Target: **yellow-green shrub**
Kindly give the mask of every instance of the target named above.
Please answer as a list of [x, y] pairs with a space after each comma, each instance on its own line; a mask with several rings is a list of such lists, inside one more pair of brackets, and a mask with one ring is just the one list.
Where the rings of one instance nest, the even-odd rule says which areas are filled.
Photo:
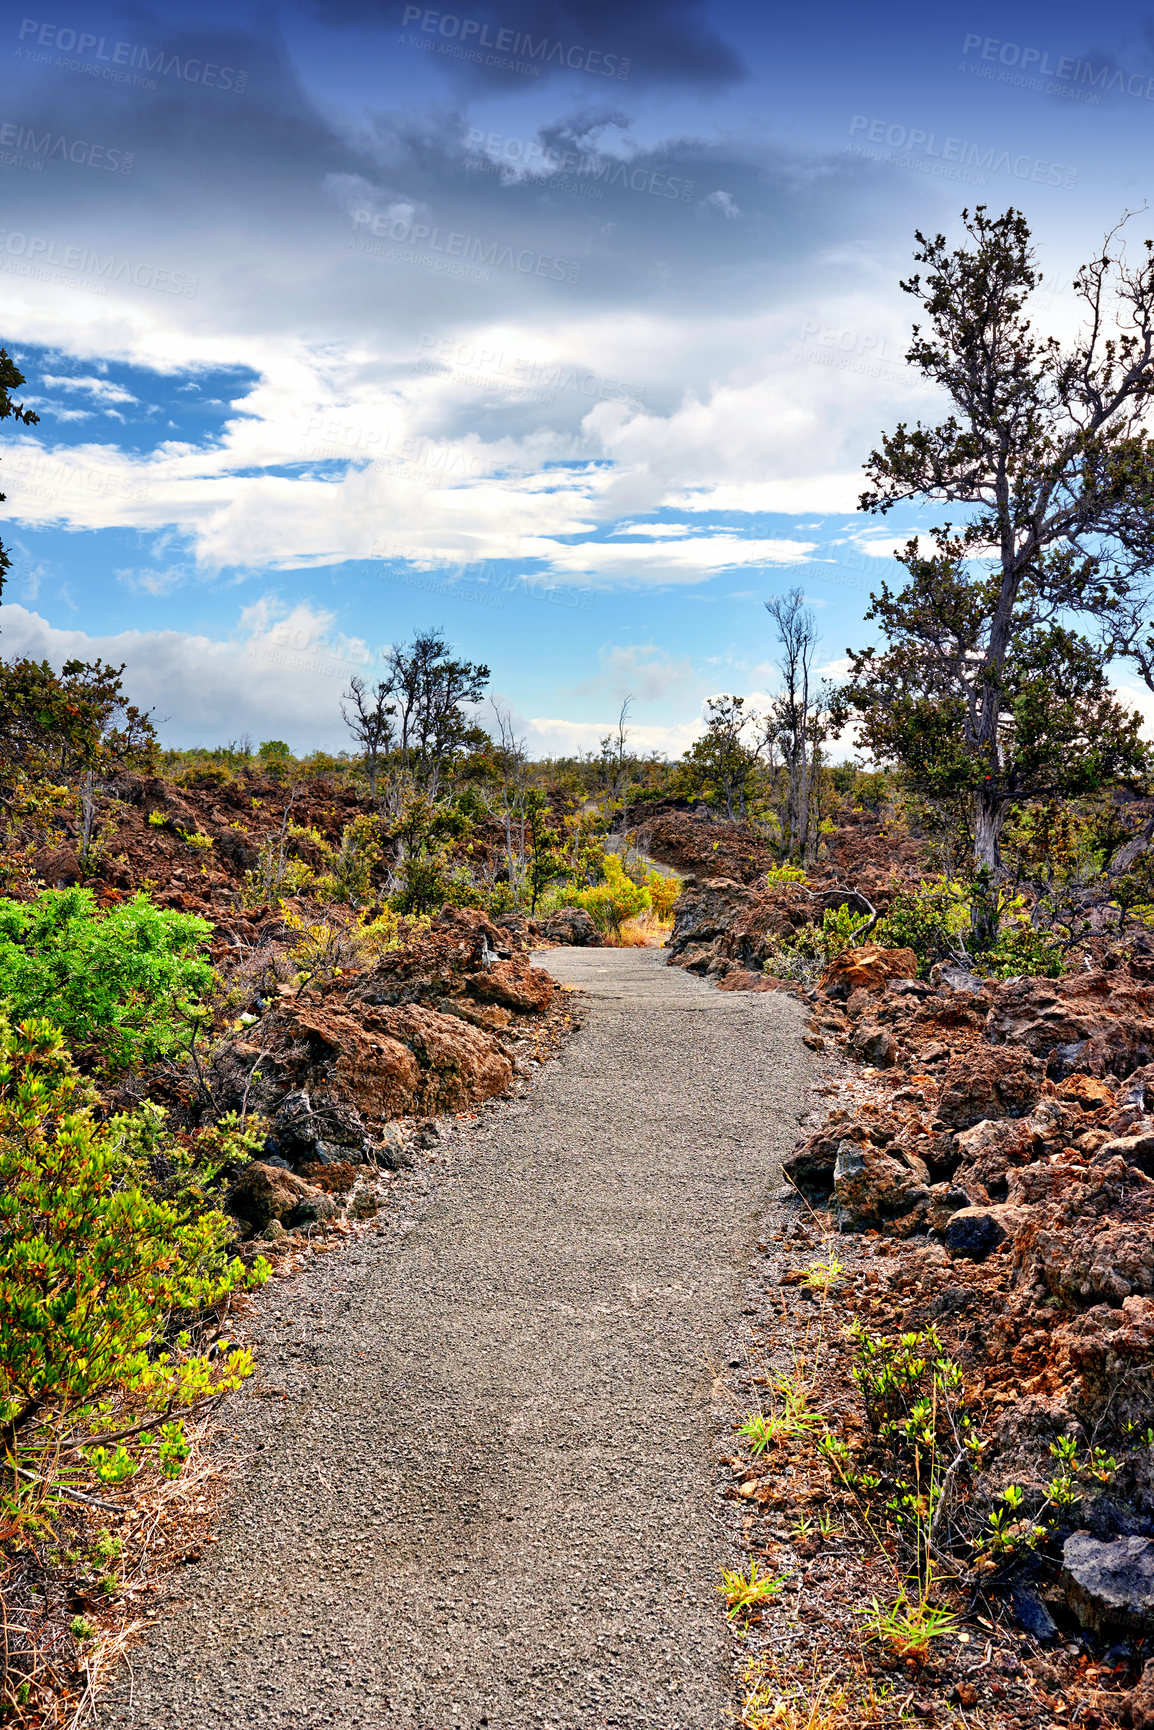
[[96, 1474], [114, 1481], [132, 1474], [135, 1456], [118, 1444], [111, 1454], [105, 1446], [121, 1428], [162, 1424], [162, 1469], [174, 1476], [183, 1456], [179, 1414], [240, 1381], [253, 1369], [248, 1351], [227, 1349], [212, 1359], [191, 1349], [187, 1334], [169, 1337], [172, 1321], [215, 1304], [240, 1285], [268, 1277], [263, 1262], [248, 1276], [239, 1261], [227, 1262], [223, 1251], [231, 1230], [224, 1216], [213, 1211], [191, 1220], [174, 1206], [149, 1196], [134, 1181], [124, 1136], [96, 1123], [88, 1090], [73, 1067], [60, 1033], [44, 1020], [13, 1026], [0, 1016], [0, 1446], [13, 1455], [37, 1438], [50, 1440], [63, 1430], [97, 1450], [88, 1456]]

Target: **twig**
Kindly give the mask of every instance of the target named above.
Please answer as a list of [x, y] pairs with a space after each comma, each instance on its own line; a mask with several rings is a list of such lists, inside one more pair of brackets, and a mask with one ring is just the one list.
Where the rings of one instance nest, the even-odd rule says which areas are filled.
[[76, 1501], [102, 1510], [123, 1513], [125, 1508], [120, 1504], [114, 1503], [73, 1490], [61, 1484], [51, 1486], [48, 1480], [20, 1467], [13, 1467], [15, 1474], [34, 1485], [38, 1485]]

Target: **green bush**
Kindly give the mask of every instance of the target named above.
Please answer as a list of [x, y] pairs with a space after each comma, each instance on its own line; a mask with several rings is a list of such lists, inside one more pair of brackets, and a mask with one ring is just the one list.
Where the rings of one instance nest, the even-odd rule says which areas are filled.
[[846, 905], [824, 909], [820, 928], [810, 920], [790, 935], [780, 937], [777, 948], [793, 951], [804, 960], [827, 963], [851, 945], [855, 931], [865, 923], [863, 915]]
[[1065, 968], [1061, 952], [1044, 934], [1024, 922], [1003, 926], [993, 949], [980, 957], [982, 970], [995, 977], [1004, 978], [1021, 975], [1059, 977]]
[[912, 949], [917, 956], [919, 976], [925, 977], [936, 962], [956, 952], [959, 911], [964, 925], [966, 915], [957, 895], [944, 886], [935, 886], [895, 896], [886, 915], [878, 922], [873, 934], [874, 940], [885, 947]]
[[110, 1068], [146, 1063], [175, 1049], [187, 1035], [188, 1014], [215, 977], [210, 962], [199, 952], [212, 930], [207, 921], [193, 915], [159, 909], [142, 893], [105, 914], [97, 909], [91, 889], [81, 887], [43, 892], [28, 903], [0, 898], [0, 1000], [14, 1020], [41, 1015], [58, 1027], [75, 1046], [91, 1049]]
[[619, 937], [622, 924], [651, 905], [650, 891], [628, 878], [617, 853], [604, 854], [601, 863], [602, 880], [588, 887], [572, 886], [562, 892], [559, 898], [560, 904], [582, 908], [588, 913], [602, 935]]
[[[0, 1448], [15, 1456], [36, 1438], [77, 1437], [95, 1474], [112, 1483], [131, 1475], [142, 1446], [158, 1446], [162, 1471], [174, 1476], [186, 1451], [179, 1425], [181, 1413], [242, 1380], [253, 1368], [247, 1351], [226, 1349], [211, 1359], [190, 1349], [187, 1333], [172, 1336], [173, 1321], [215, 1304], [247, 1279], [260, 1284], [268, 1267], [259, 1263], [252, 1276], [222, 1254], [231, 1226], [215, 1211], [190, 1221], [173, 1205], [149, 1196], [134, 1182], [122, 1119], [118, 1133], [94, 1122], [89, 1091], [72, 1066], [61, 1034], [46, 1021], [28, 1021], [16, 1028], [0, 1017]], [[124, 1430], [152, 1425], [126, 1450]], [[51, 1451], [32, 1456], [48, 1462]]]

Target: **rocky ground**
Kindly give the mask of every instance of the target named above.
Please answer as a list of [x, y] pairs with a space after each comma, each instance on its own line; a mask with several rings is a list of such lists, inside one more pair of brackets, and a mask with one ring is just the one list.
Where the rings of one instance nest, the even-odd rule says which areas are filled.
[[[691, 881], [678, 906], [670, 959], [736, 992], [792, 990], [809, 1003], [808, 1045], [835, 1061], [824, 1106], [784, 1166], [797, 1199], [780, 1203], [751, 1267], [739, 1402], [746, 1411], [801, 1350], [823, 1419], [756, 1457], [738, 1441], [722, 1469], [749, 1545], [773, 1570], [790, 1565], [807, 1631], [799, 1659], [844, 1682], [864, 1723], [883, 1708], [867, 1688], [905, 1688], [917, 1716], [989, 1724], [1154, 1724], [1154, 1664], [1143, 1674], [1154, 1626], [1154, 945], [1144, 938], [1095, 944], [1063, 978], [988, 980], [948, 965], [919, 980], [915, 954], [867, 945], [842, 953], [810, 992], [760, 971], [778, 933], [857, 885], [879, 907], [902, 879], [860, 855], [854, 873], [835, 855], [807, 895], [790, 886], [766, 892], [734, 879]], [[871, 1342], [917, 1334], [961, 1370], [953, 1434], [965, 1416], [979, 1442], [950, 1473], [955, 1449], [939, 1437], [941, 1509], [931, 1538], [941, 1600], [963, 1618], [954, 1632], [918, 1650], [900, 1641], [862, 1642], [863, 1609], [893, 1599], [901, 1569], [926, 1541], [885, 1511], [912, 1457], [863, 1398], [861, 1338], [845, 1337], [851, 1323]], [[839, 1454], [821, 1454], [812, 1436], [833, 1434]], [[830, 1533], [818, 1529], [814, 1510], [834, 1507]], [[851, 1631], [862, 1661], [843, 1661]]]

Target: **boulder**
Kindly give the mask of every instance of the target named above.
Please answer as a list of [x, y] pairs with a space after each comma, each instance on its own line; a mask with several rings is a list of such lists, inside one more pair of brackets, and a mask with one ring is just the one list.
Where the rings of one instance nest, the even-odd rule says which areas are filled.
[[590, 915], [584, 909], [562, 908], [537, 925], [541, 937], [549, 941], [570, 946], [590, 947], [602, 945], [602, 939]]
[[1081, 1107], [1084, 1111], [1091, 1112], [1103, 1107], [1113, 1108], [1115, 1101], [1114, 1091], [1101, 1079], [1082, 1073], [1072, 1073], [1059, 1083], [1057, 1093], [1059, 1098]]
[[1127, 1164], [1140, 1170], [1148, 1176], [1154, 1176], [1154, 1124], [1135, 1133], [1115, 1138], [1104, 1143], [1099, 1151], [1099, 1157], [1106, 1159], [1117, 1156], [1123, 1158]]
[[1023, 1046], [1034, 1056], [1046, 1056], [1057, 1047], [1087, 1039], [1091, 1031], [1095, 1017], [1084, 1005], [1072, 1005], [1063, 995], [1057, 982], [1033, 977], [1016, 977], [1003, 982], [997, 989], [987, 1020], [988, 1036], [993, 1044]]
[[83, 873], [77, 854], [71, 846], [64, 844], [39, 850], [33, 857], [33, 868], [35, 873], [50, 889], [59, 890], [80, 883], [83, 879]]
[[1105, 1543], [1080, 1530], [1069, 1537], [1063, 1547], [1062, 1580], [1069, 1604], [1083, 1626], [1100, 1633], [1114, 1628], [1139, 1633], [1154, 1633], [1154, 1539], [1132, 1536]]
[[754, 890], [730, 879], [718, 878], [684, 887], [674, 909], [674, 926], [667, 945], [669, 963], [682, 964], [680, 957], [689, 950], [699, 950], [725, 934], [738, 918], [755, 907], [758, 897]]
[[386, 1010], [360, 1018], [327, 1005], [295, 1008], [295, 1029], [308, 1038], [314, 1065], [328, 1069], [330, 1076], [359, 1109], [377, 1117], [398, 1116], [415, 1109], [413, 1102], [421, 1087], [421, 1067], [402, 1037], [395, 1035], [388, 1018], [394, 1011]]
[[897, 1044], [893, 1032], [888, 1028], [867, 1022], [858, 1026], [850, 1040], [850, 1051], [860, 1062], [882, 1068], [891, 1067], [896, 1060]]
[[1029, 1163], [1034, 1157], [1034, 1139], [1028, 1120], [1000, 1118], [983, 1120], [957, 1134], [954, 1143], [962, 1158], [954, 1174], [955, 1181], [964, 1187], [976, 1183], [989, 1190], [1004, 1185], [1009, 1168]]
[[836, 1220], [841, 1231], [853, 1231], [901, 1220], [912, 1230], [917, 1221], [915, 1216], [925, 1212], [931, 1201], [928, 1169], [918, 1157], [893, 1145], [883, 1150], [872, 1143], [846, 1139], [838, 1145], [833, 1176]]
[[847, 999], [854, 990], [861, 989], [872, 993], [883, 991], [891, 979], [916, 978], [918, 967], [917, 955], [910, 949], [889, 949], [873, 943], [845, 950], [830, 963], [822, 977], [821, 988], [829, 997]]
[[244, 1170], [228, 1195], [227, 1208], [253, 1236], [263, 1231], [274, 1219], [287, 1224], [305, 1223], [296, 1217], [302, 1208], [307, 1212], [317, 1205], [320, 1210], [313, 1217], [320, 1217], [335, 1212], [335, 1207], [323, 1193], [291, 1172], [255, 1161]]
[[951, 1215], [941, 1234], [947, 1250], [953, 1259], [965, 1259], [981, 1262], [1017, 1231], [1026, 1217], [1023, 1209], [996, 1205], [963, 1207]]
[[379, 1011], [377, 1018], [383, 1033], [403, 1048], [415, 1072], [407, 1110], [433, 1117], [466, 1109], [470, 1104], [508, 1092], [513, 1085], [513, 1066], [494, 1037], [457, 1016], [445, 1015], [412, 1002]]
[[1058, 1628], [1044, 1602], [1032, 1588], [1023, 1583], [1012, 1588], [1011, 1603], [1014, 1614], [1021, 1626], [1035, 1639], [1042, 1642], [1054, 1639], [1058, 1636]]
[[527, 1013], [541, 1011], [549, 1005], [558, 989], [552, 978], [544, 969], [533, 967], [519, 956], [495, 964], [470, 978], [467, 986], [471, 996], [484, 1003], [494, 1003], [512, 1010]]
[[1042, 1066], [1024, 1047], [1011, 1045], [998, 1049], [987, 1048], [964, 1052], [952, 1060], [943, 1077], [938, 1116], [948, 1129], [963, 1129], [987, 1118], [1024, 1116], [1038, 1100], [1044, 1078]]

